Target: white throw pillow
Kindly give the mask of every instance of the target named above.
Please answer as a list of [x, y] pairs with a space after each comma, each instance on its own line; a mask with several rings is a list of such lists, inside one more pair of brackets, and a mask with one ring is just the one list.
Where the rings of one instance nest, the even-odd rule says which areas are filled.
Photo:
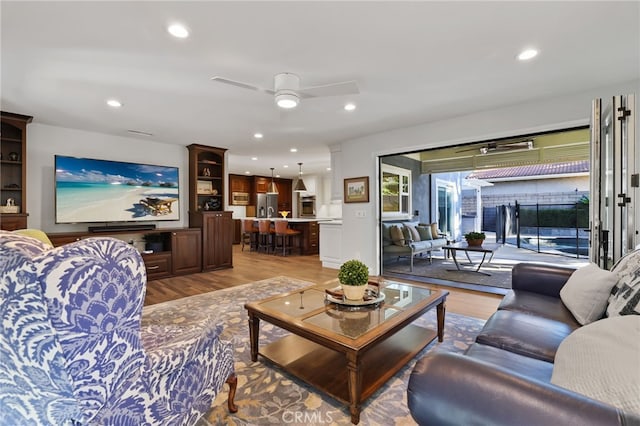
[[561, 290], [560, 295], [561, 300], [581, 325], [585, 325], [602, 318], [607, 307], [608, 299], [612, 289], [618, 281], [618, 275], [614, 273], [600, 268], [594, 263], [590, 264], [576, 270], [569, 278]]
[[616, 407], [625, 411], [640, 415], [640, 370], [638, 363], [640, 356], [640, 315], [627, 315], [603, 319], [575, 330], [560, 345], [555, 356], [551, 383]]

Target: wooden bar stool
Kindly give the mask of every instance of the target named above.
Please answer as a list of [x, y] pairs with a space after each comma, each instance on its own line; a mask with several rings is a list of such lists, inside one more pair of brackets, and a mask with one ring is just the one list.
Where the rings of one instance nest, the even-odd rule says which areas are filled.
[[258, 235], [258, 251], [264, 251], [268, 254], [273, 248], [273, 231], [271, 228], [271, 220], [259, 220], [258, 223], [259, 234]]
[[243, 219], [241, 223], [242, 227], [242, 236], [241, 243], [242, 241], [242, 246], [241, 250], [244, 251], [245, 244], [248, 244], [250, 251], [255, 251], [258, 247], [258, 238], [259, 230], [257, 224], [251, 219]]
[[279, 251], [282, 250], [282, 255], [285, 256], [287, 255], [287, 251], [290, 251], [293, 247], [291, 243], [291, 238], [295, 236], [299, 236], [301, 232], [288, 227], [288, 221], [284, 220], [276, 220], [275, 223], [275, 239], [274, 254], [278, 254]]

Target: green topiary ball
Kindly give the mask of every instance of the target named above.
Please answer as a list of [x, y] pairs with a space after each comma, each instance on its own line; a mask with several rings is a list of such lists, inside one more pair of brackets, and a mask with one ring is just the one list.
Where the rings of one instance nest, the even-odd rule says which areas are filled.
[[368, 284], [369, 272], [368, 267], [361, 261], [353, 259], [346, 262], [341, 265], [338, 275], [338, 279], [342, 284], [359, 286]]

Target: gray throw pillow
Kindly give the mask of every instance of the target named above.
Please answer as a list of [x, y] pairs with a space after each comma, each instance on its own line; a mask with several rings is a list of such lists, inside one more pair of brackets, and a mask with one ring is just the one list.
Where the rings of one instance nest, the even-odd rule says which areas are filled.
[[404, 224], [406, 230], [407, 229], [408, 230], [411, 236], [411, 238], [414, 242], [421, 241], [421, 237], [414, 224]]
[[618, 281], [618, 275], [610, 271], [601, 269], [594, 262], [576, 270], [569, 278], [561, 290], [560, 295], [561, 300], [581, 325], [585, 325], [602, 318], [607, 307], [608, 299], [612, 289]]
[[423, 241], [428, 240], [432, 240], [433, 238], [432, 234], [431, 233], [431, 226], [427, 225], [428, 226], [417, 226], [416, 229], [418, 232], [420, 236], [420, 240]]

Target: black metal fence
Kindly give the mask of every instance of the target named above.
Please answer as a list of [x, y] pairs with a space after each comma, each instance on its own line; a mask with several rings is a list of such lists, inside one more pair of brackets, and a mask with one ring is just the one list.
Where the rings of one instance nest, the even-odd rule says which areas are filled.
[[496, 232], [496, 242], [512, 244], [518, 247], [546, 253], [560, 254], [579, 258], [588, 256], [589, 203], [557, 204], [540, 204], [526, 205], [517, 203], [513, 205], [505, 205], [483, 208], [483, 230]]

